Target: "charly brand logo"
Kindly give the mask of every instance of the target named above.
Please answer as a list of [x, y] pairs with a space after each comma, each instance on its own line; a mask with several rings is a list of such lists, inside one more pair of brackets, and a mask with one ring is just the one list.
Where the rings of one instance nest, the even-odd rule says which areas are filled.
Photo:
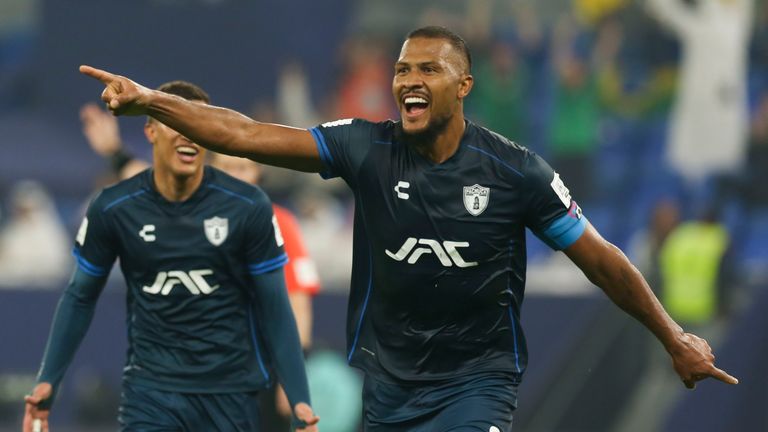
[[204, 278], [213, 274], [213, 271], [209, 269], [200, 269], [198, 270], [190, 270], [189, 272], [181, 271], [168, 271], [159, 272], [151, 286], [143, 286], [143, 291], [150, 294], [159, 294], [166, 296], [171, 292], [176, 285], [183, 285], [188, 291], [194, 295], [207, 295], [219, 288], [219, 285], [210, 286]]
[[[408, 264], [414, 264], [425, 254], [434, 254], [444, 267], [451, 267], [455, 265], [458, 267], [468, 267], [477, 266], [479, 262], [466, 262], [459, 253], [458, 248], [464, 248], [469, 247], [469, 243], [465, 242], [445, 241], [441, 242], [431, 239], [418, 239], [410, 236], [396, 253], [386, 250], [385, 251], [388, 256], [397, 261], [402, 261], [407, 258]], [[423, 245], [428, 247], [417, 247], [417, 245]]]
[[464, 186], [463, 191], [463, 196], [464, 206], [471, 215], [478, 216], [487, 208], [489, 200], [490, 188], [481, 186], [477, 184], [470, 186]]
[[204, 220], [204, 228], [206, 237], [209, 242], [215, 246], [219, 246], [226, 240], [228, 233], [228, 219], [216, 216], [212, 218]]
[[405, 181], [399, 181], [397, 185], [393, 188], [396, 193], [398, 198], [405, 200], [409, 200], [409, 194], [404, 191], [410, 187], [410, 183]]
[[154, 234], [156, 227], [152, 224], [147, 224], [142, 227], [138, 234], [146, 242], [154, 242], [156, 239], [156, 235]]

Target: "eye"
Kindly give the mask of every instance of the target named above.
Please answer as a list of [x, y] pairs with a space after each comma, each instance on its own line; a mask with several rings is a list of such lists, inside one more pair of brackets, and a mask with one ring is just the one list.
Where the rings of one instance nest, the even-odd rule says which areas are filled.
[[403, 66], [399, 67], [395, 67], [397, 68], [395, 70], [396, 74], [400, 75], [404, 74], [408, 72], [408, 68]]

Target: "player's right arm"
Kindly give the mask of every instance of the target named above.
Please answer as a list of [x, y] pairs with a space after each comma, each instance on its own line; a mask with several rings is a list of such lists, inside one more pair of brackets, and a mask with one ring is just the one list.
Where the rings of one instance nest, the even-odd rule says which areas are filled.
[[74, 252], [76, 260], [76, 268], [57, 306], [37, 380], [38, 382], [31, 395], [25, 397], [25, 413], [23, 425], [23, 432], [33, 432], [33, 422], [38, 419], [42, 423], [43, 431], [47, 431], [47, 419], [59, 385], [91, 323], [98, 298], [103, 290], [111, 267], [116, 257], [115, 249], [116, 239], [103, 210], [103, 193], [92, 202], [77, 234]]
[[165, 124], [201, 146], [217, 152], [249, 158], [258, 162], [308, 172], [319, 172], [324, 168], [313, 135], [307, 130], [285, 126], [258, 122], [232, 110], [214, 106], [192, 102], [180, 97], [149, 89], [134, 82], [127, 78], [87, 66], [80, 66], [80, 72], [102, 82], [105, 86], [101, 98], [115, 115], [148, 115]]
[[33, 432], [33, 421], [39, 418], [44, 432], [48, 430], [48, 416], [60, 383], [91, 323], [97, 300], [105, 284], [107, 276], [95, 276], [88, 273], [78, 265], [58, 304], [52, 324], [49, 337], [35, 387], [30, 395], [25, 396], [25, 412], [23, 424], [23, 432]]

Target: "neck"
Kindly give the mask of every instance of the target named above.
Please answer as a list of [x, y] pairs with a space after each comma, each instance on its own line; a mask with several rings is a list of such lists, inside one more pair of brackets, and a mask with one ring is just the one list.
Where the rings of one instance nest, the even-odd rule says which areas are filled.
[[437, 164], [443, 163], [455, 154], [458, 149], [466, 127], [462, 113], [454, 115], [444, 129], [435, 135], [424, 140], [416, 140], [415, 149], [423, 156]]
[[165, 170], [159, 169], [155, 169], [153, 175], [154, 184], [158, 192], [162, 196], [167, 200], [171, 202], [181, 202], [187, 200], [201, 186], [203, 175], [203, 169], [198, 170], [195, 174], [188, 176], [179, 176]]

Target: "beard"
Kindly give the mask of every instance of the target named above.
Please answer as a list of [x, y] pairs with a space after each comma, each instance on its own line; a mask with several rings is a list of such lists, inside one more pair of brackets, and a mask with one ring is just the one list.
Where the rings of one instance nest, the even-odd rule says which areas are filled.
[[409, 132], [404, 129], [402, 125], [402, 120], [396, 123], [394, 136], [396, 140], [403, 142], [409, 145], [420, 146], [426, 146], [435, 142], [438, 136], [446, 130], [450, 121], [450, 116], [446, 116], [441, 118], [437, 118], [431, 121], [425, 129], [417, 132]]

